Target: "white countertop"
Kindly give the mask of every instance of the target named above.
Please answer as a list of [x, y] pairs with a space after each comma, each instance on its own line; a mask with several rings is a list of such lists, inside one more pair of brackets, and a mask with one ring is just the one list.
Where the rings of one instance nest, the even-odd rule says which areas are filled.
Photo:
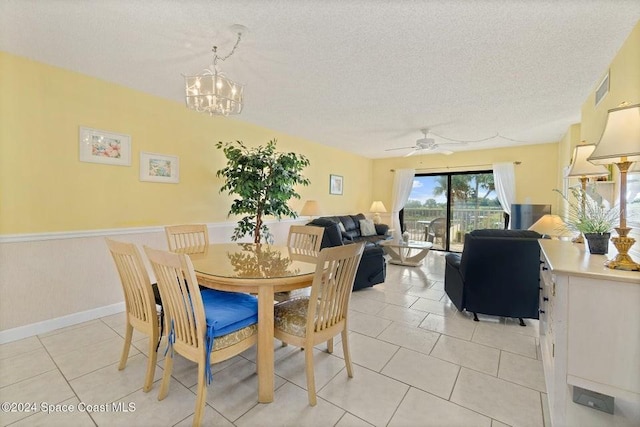
[[540, 246], [551, 271], [555, 273], [565, 273], [598, 279], [603, 279], [640, 284], [640, 272], [636, 271], [626, 271], [606, 268], [603, 264], [609, 259], [614, 258], [617, 253], [616, 247], [610, 246], [608, 255], [591, 255], [586, 244], [577, 244], [567, 241], [544, 239], [539, 239]]

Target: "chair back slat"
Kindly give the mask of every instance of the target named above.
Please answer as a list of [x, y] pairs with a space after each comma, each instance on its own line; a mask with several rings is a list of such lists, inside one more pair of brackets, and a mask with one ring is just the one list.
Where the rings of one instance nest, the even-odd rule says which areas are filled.
[[145, 247], [145, 251], [151, 264], [156, 277], [166, 316], [174, 334], [175, 344], [199, 349], [204, 348], [205, 344], [206, 323], [202, 299], [190, 258], [186, 254], [161, 251]]
[[321, 247], [324, 230], [324, 227], [308, 226], [302, 226], [294, 225], [290, 227], [287, 243], [287, 246], [298, 249], [315, 252], [319, 252]]
[[347, 315], [351, 292], [355, 276], [364, 248], [364, 244], [352, 244], [348, 245], [328, 248], [323, 249], [320, 253], [314, 278], [309, 303], [307, 325], [307, 331], [319, 332], [344, 321]]
[[139, 252], [134, 244], [105, 239], [116, 266], [124, 292], [126, 309], [129, 316], [138, 319], [140, 322], [151, 323], [157, 328], [158, 323], [154, 296], [149, 277]]
[[206, 224], [189, 224], [185, 225], [166, 226], [165, 231], [170, 252], [188, 253], [201, 253], [205, 251], [209, 245], [208, 230]]

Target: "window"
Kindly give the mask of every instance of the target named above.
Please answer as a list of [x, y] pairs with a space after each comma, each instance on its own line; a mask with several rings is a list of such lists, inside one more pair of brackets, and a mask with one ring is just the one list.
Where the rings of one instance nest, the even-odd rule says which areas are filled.
[[410, 233], [411, 239], [433, 242], [433, 249], [452, 251], [462, 251], [465, 234], [474, 229], [487, 228], [504, 228], [504, 220], [503, 211], [495, 193], [492, 171], [480, 171], [478, 172], [461, 172], [442, 174], [431, 174], [415, 175], [412, 191], [403, 211], [404, 229]]

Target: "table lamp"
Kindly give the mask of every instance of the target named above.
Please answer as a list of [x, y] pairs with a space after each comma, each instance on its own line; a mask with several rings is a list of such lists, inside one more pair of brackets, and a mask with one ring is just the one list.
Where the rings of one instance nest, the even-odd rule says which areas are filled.
[[318, 202], [315, 200], [307, 200], [300, 211], [300, 215], [303, 216], [310, 216], [308, 217], [318, 216], [322, 213], [321, 212]]
[[627, 227], [626, 216], [627, 172], [634, 162], [640, 161], [640, 104], [621, 106], [608, 111], [607, 121], [602, 135], [592, 154], [586, 159], [592, 163], [605, 165], [615, 163], [620, 172], [620, 226], [615, 228], [619, 236], [611, 239], [619, 253], [615, 258], [604, 263], [608, 268], [633, 271], [640, 271], [640, 264], [633, 261], [628, 252], [636, 240], [628, 236], [631, 228]]
[[[571, 166], [565, 178], [575, 177], [579, 178], [583, 195], [586, 191], [586, 184], [589, 177], [603, 176], [608, 175], [609, 171], [604, 165], [591, 163], [586, 159], [591, 155], [595, 148], [595, 144], [591, 144], [587, 145], [579, 145], [574, 148]], [[577, 238], [573, 240], [576, 243], [585, 243], [581, 232]], [[582, 200], [581, 213], [584, 213], [585, 209], [585, 199], [583, 196]]]
[[545, 214], [527, 229], [551, 238], [570, 237], [574, 234], [570, 232], [561, 217], [557, 215]]
[[374, 201], [371, 206], [370, 209], [370, 213], [374, 213], [373, 222], [376, 224], [380, 224], [381, 220], [380, 213], [386, 213], [387, 211], [382, 201]]

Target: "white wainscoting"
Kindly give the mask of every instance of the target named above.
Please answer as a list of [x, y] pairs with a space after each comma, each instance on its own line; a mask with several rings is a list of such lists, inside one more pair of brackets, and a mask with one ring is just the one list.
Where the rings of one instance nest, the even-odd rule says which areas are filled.
[[[167, 249], [167, 245], [163, 227], [136, 228], [82, 231], [63, 233], [49, 233], [0, 236], [0, 343], [5, 343], [116, 313], [124, 310], [123, 294], [115, 266], [104, 242], [105, 237], [136, 243], [142, 251], [142, 245]], [[308, 222], [308, 218], [267, 221], [276, 244], [285, 244], [290, 225]], [[211, 243], [229, 242], [235, 222], [207, 224]]]

